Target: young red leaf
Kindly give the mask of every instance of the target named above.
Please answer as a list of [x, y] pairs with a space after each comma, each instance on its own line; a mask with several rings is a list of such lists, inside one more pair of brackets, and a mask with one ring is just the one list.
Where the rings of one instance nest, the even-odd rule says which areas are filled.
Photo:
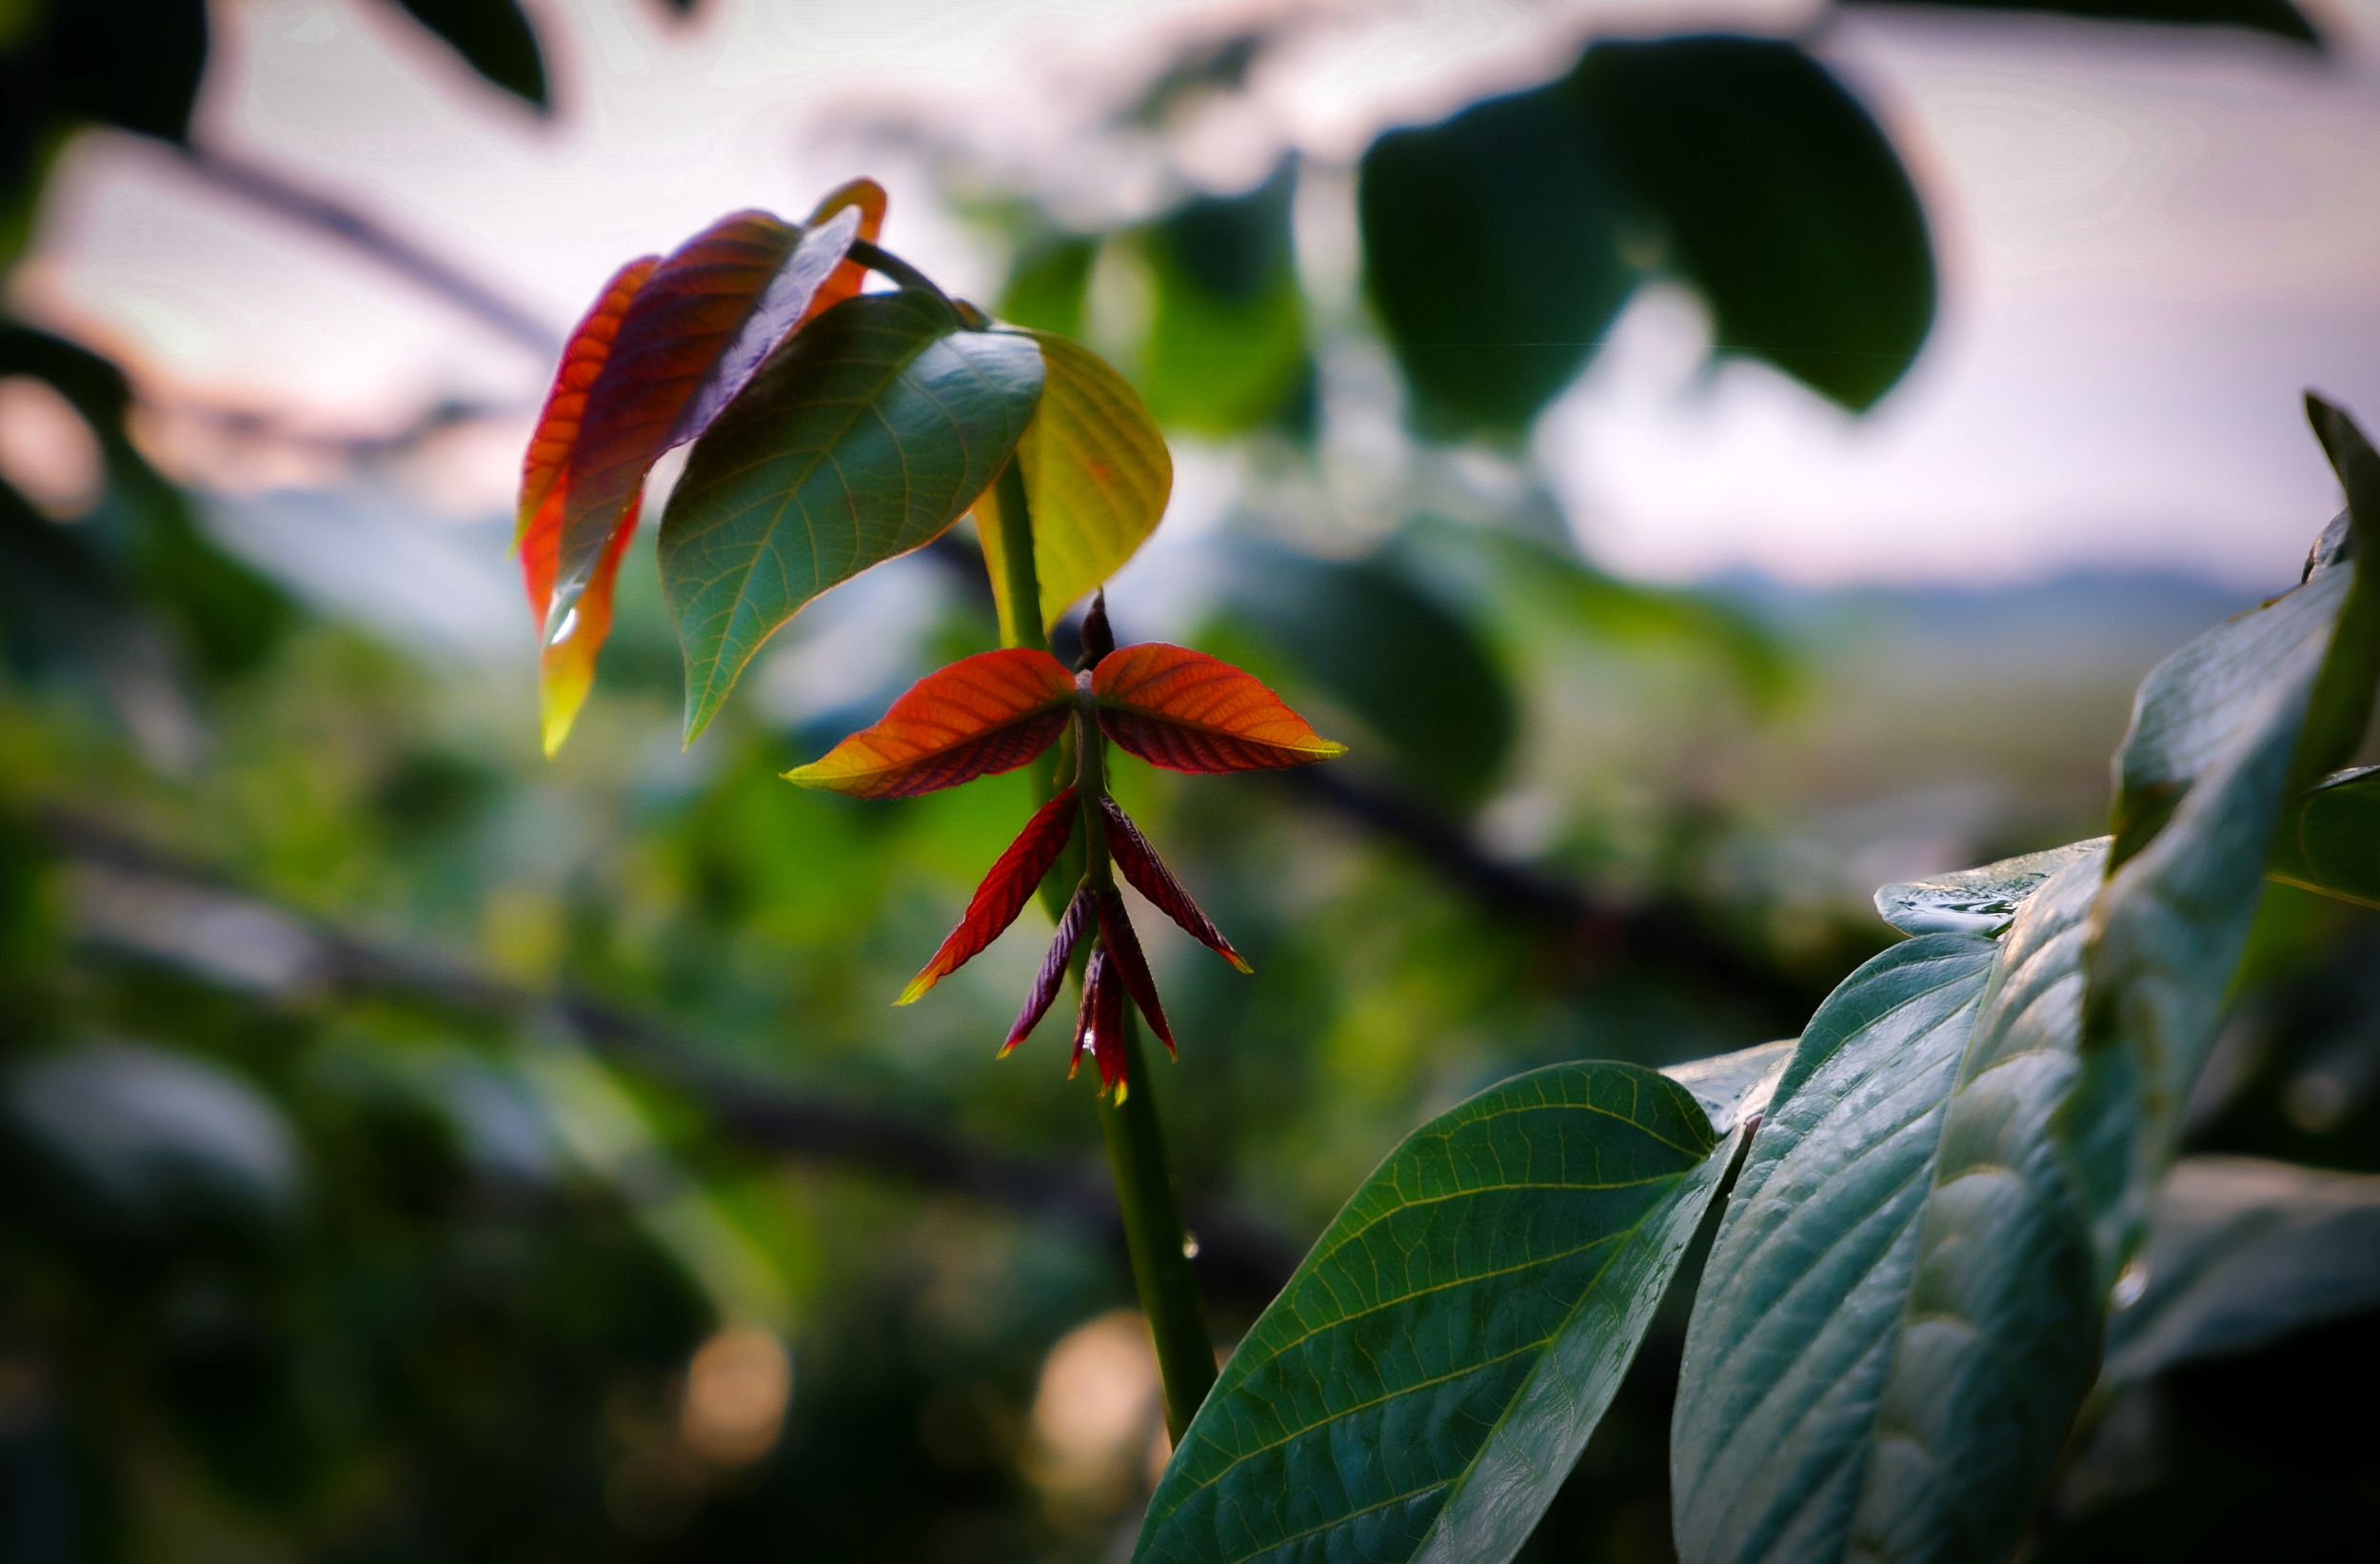
[[1067, 1077], [1072, 1079], [1085, 1052], [1092, 1054], [1099, 1065], [1102, 1090], [1114, 1089], [1121, 1103], [1127, 1088], [1121, 1029], [1123, 1019], [1123, 988], [1117, 976], [1111, 955], [1104, 945], [1095, 946], [1086, 964], [1074, 1045]]
[[1004, 1058], [1029, 1035], [1052, 1005], [1064, 979], [1074, 949], [1087, 930], [1094, 915], [1088, 887], [1079, 888], [1060, 921], [1056, 936], [1046, 952], [1025, 1003], [999, 1053]]
[[595, 658], [607, 632], [619, 557], [635, 526], [635, 505], [628, 506], [588, 582], [575, 617], [565, 616], [558, 638], [544, 635], [554, 581], [566, 489], [563, 481], [568, 455], [578, 434], [589, 391], [607, 361], [623, 317], [660, 258], [646, 257], [627, 264], [608, 281], [593, 307], [573, 330], [525, 457], [515, 541], [530, 607], [541, 631], [540, 682], [541, 724], [545, 754], [552, 755], [566, 735], [592, 682]]
[[1120, 894], [1111, 887], [1094, 893], [1103, 944], [1124, 986], [1150, 1026], [1171, 1054], [1176, 1052], [1175, 1042], [1161, 1007], [1154, 980]]
[[1065, 725], [1075, 691], [1072, 677], [1052, 655], [1033, 648], [1009, 648], [965, 658], [924, 678], [896, 701], [880, 723], [844, 740], [820, 760], [784, 774], [787, 781], [871, 799], [914, 796], [1023, 765], [1053, 742]]
[[[822, 225], [844, 209], [857, 209], [860, 214], [857, 237], [872, 244], [879, 240], [887, 206], [887, 194], [874, 180], [863, 177], [848, 182], [828, 194], [812, 212], [807, 222], [813, 226]], [[843, 261], [812, 299], [801, 321], [803, 325], [843, 300], [860, 293], [868, 269], [856, 261]]]
[[895, 1002], [898, 1006], [914, 1002], [935, 983], [983, 950], [1016, 919], [1065, 845], [1076, 819], [1074, 787], [1063, 789], [1038, 810], [979, 884], [962, 921]]
[[1240, 669], [1202, 653], [1157, 642], [1124, 646], [1101, 661], [1092, 677], [1101, 728], [1121, 747], [1158, 766], [1183, 772], [1207, 773], [1286, 767], [1329, 759], [1343, 753], [1345, 746], [1324, 740], [1262, 683]]
[[1221, 956], [1243, 973], [1252, 973], [1252, 967], [1235, 950], [1169, 871], [1134, 822], [1111, 798], [1101, 798], [1101, 806], [1106, 823], [1106, 840], [1112, 860], [1130, 883], [1188, 934]]
[[748, 210], [724, 217], [658, 263], [626, 306], [600, 372], [591, 383], [568, 454], [553, 589], [546, 612], [549, 631], [574, 604], [652, 463], [666, 450], [694, 439], [735, 397], [839, 266], [858, 230], [862, 214], [849, 209], [815, 228], [791, 226], [764, 211]]

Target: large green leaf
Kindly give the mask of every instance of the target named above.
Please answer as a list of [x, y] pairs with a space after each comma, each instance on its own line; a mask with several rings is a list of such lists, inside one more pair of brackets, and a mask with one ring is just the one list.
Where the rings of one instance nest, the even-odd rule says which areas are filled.
[[2102, 848], [2092, 844], [2007, 861], [1959, 878], [1954, 899], [1933, 885], [1886, 887], [1878, 905], [1900, 921], [1960, 918], [1879, 955], [1844, 982], [1814, 1017], [1750, 1151], [1723, 1219], [1690, 1323], [1672, 1443], [1676, 1536], [1684, 1560], [1838, 1560], [1856, 1554], [1988, 1559], [2052, 1460], [2088, 1380], [2094, 1336], [2080, 1229], [2062, 1198], [2048, 1118], [2072, 1069], [2083, 918], [2097, 881]]
[[417, 21], [450, 46], [480, 76], [541, 109], [548, 108], [546, 77], [535, 31], [515, 0], [396, 0], [399, 5]]
[[1337, 562], [1313, 558], [1276, 544], [1250, 542], [1238, 549], [1225, 601], [1309, 678], [1384, 742], [1400, 772], [1424, 791], [1455, 808], [1474, 805], [1500, 775], [1510, 754], [1518, 722], [1506, 675], [1478, 633], [1465, 619], [1420, 590], [1394, 564], [1380, 560]]
[[2242, 1157], [2203, 1156], [2179, 1158], [2166, 1181], [2144, 1252], [2143, 1290], [2111, 1317], [2101, 1389], [2106, 1392], [2195, 1359], [2255, 1350], [2294, 1332], [2380, 1307], [2380, 1177], [2332, 1172]]
[[1993, 10], [2046, 12], [2100, 20], [2143, 23], [2231, 27], [2265, 32], [2299, 42], [2319, 45], [2319, 38], [2304, 14], [2283, 0], [1932, 0], [1937, 4]]
[[[1071, 604], [1105, 581], [1134, 554], [1162, 518], [1172, 487], [1171, 453], [1138, 393], [1098, 355], [1064, 337], [1035, 331], [1046, 368], [1046, 387], [1016, 450], [1027, 496], [1043, 631], [1055, 625]], [[981, 496], [974, 507], [987, 567], [994, 581], [1005, 579], [997, 485]], [[1003, 621], [1003, 643], [1021, 644]]]
[[2350, 488], [2350, 526], [2326, 535], [2298, 588], [2208, 633], [2163, 663], [2145, 682], [2119, 763], [2118, 833], [2108, 881], [2092, 917], [2082, 1080], [2058, 1127], [2089, 1210], [2102, 1285], [2110, 1285], [2137, 1246], [2178, 1129], [2179, 1114], [2220, 1021], [2222, 1000], [2240, 960], [2285, 809], [2309, 782], [2341, 762], [2359, 742], [2380, 675], [2380, 570], [2367, 567], [2380, 544], [2380, 465], [2357, 432], [2317, 403], [2311, 410]]
[[1867, 112], [1824, 68], [1790, 42], [1708, 36], [1597, 45], [1564, 87], [1630, 195], [1658, 219], [1673, 263], [1711, 305], [1719, 350], [1764, 358], [1848, 408], [1864, 409], [1880, 398], [1910, 366], [1929, 331], [1934, 307], [1935, 278], [1923, 209], [1891, 145]]
[[1636, 279], [1620, 249], [1621, 200], [1615, 182], [1557, 85], [1480, 103], [1433, 127], [1390, 130], [1366, 150], [1359, 168], [1359, 209], [1368, 292], [1412, 391], [1414, 421], [1427, 432], [1452, 436], [1480, 430], [1517, 435], [1589, 360]]
[[1622, 1377], [1666, 1284], [1733, 1158], [1687, 1088], [1636, 1065], [1596, 1063], [1549, 1066], [1494, 1087], [1418, 1129], [1365, 1182], [1243, 1341], [1188, 1430], [1153, 1498], [1135, 1557], [1147, 1561], [1436, 1560], [1497, 1564], [1517, 1551], [1568, 1472]]
[[1007, 460], [1033, 412], [1044, 383], [1041, 351], [1028, 336], [964, 329], [949, 305], [918, 291], [855, 297], [827, 311], [780, 348], [695, 445], [664, 517], [659, 542], [661, 574], [687, 663], [687, 738], [701, 733], [764, 640], [819, 593], [876, 564], [922, 545], [954, 524]]
[[1304, 302], [1296, 268], [1291, 219], [1296, 166], [1286, 163], [1265, 183], [1241, 197], [1197, 197], [1140, 231], [1153, 289], [1153, 309], [1140, 377], [1149, 408], [1161, 424], [1220, 434], [1236, 433], [1268, 423], [1297, 427], [1309, 414], [1312, 365], [1307, 352]]
[[2266, 870], [2271, 879], [2369, 906], [2380, 907], [2380, 766], [2338, 773], [2301, 795], [2288, 810]]

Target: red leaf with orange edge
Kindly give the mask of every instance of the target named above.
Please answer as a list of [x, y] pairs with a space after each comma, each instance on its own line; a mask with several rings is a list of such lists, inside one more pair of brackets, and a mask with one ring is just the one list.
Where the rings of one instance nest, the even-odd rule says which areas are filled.
[[1153, 978], [1120, 894], [1112, 886], [1093, 892], [1103, 944], [1127, 992], [1171, 1055], [1177, 1049], [1159, 997]]
[[[807, 222], [816, 227], [845, 209], [856, 209], [861, 213], [857, 237], [872, 244], [879, 240], [887, 206], [887, 194], [874, 180], [863, 177], [852, 180], [828, 194], [812, 212]], [[843, 300], [860, 293], [869, 268], [858, 262], [847, 260], [840, 264], [824, 285], [821, 286], [802, 318], [803, 325]]]
[[595, 658], [608, 630], [618, 563], [635, 525], [636, 505], [625, 507], [582, 594], [577, 612], [555, 626], [547, 614], [555, 577], [566, 489], [564, 481], [568, 456], [578, 436], [590, 388], [600, 377], [630, 304], [660, 261], [646, 256], [625, 267], [608, 281], [593, 307], [572, 331], [525, 458], [515, 540], [530, 606], [540, 629], [540, 707], [545, 753], [552, 755], [567, 733], [592, 682]]
[[1073, 1079], [1084, 1054], [1089, 1052], [1097, 1061], [1103, 1090], [1121, 1089], [1125, 1084], [1125, 1057], [1122, 1043], [1123, 990], [1107, 947], [1094, 946], [1086, 966], [1067, 1079]]
[[1057, 933], [1045, 955], [1024, 1004], [1001, 1049], [1001, 1058], [1014, 1050], [1036, 1027], [1051, 1006], [1064, 979], [1074, 949], [1087, 930], [1094, 916], [1088, 887], [1079, 888], [1059, 922]]
[[733, 400], [843, 261], [862, 220], [852, 208], [813, 228], [789, 225], [766, 212], [748, 210], [724, 216], [658, 263], [625, 307], [600, 372], [589, 387], [561, 485], [565, 496], [547, 623], [550, 629], [574, 604], [652, 463], [666, 450], [694, 439]]
[[1102, 659], [1092, 674], [1101, 727], [1122, 748], [1160, 767], [1183, 772], [1209, 773], [1286, 767], [1330, 759], [1344, 752], [1344, 746], [1322, 739], [1269, 688], [1244, 671], [1199, 651], [1160, 643], [1143, 643], [1121, 648]]
[[1100, 801], [1106, 824], [1106, 841], [1112, 860], [1130, 883], [1188, 934], [1219, 954], [1245, 974], [1254, 970], [1224, 938], [1171, 873], [1136, 825], [1111, 797]]
[[1030, 648], [1010, 648], [965, 658], [924, 678], [895, 702], [881, 722], [843, 740], [821, 760], [783, 774], [799, 785], [826, 788], [864, 798], [908, 797], [1022, 766], [1056, 740], [1067, 721], [1075, 692], [1072, 675], [1049, 653]]
[[1016, 918], [1065, 846], [1074, 823], [1076, 791], [1070, 785], [1039, 809], [979, 884], [961, 921], [896, 1001], [897, 1006], [912, 1003], [936, 983], [989, 945]]

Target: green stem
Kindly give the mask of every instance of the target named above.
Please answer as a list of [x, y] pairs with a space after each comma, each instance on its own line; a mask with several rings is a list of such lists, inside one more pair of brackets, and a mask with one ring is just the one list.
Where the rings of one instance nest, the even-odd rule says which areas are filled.
[[[1192, 1271], [1175, 1187], [1156, 1106], [1154, 1085], [1132, 1004], [1126, 1001], [1122, 1036], [1128, 1089], [1113, 1103], [1103, 1093], [1098, 1100], [1134, 1277], [1158, 1356], [1169, 1435], [1178, 1443], [1216, 1378], [1212, 1341]], [[1012, 458], [996, 482], [1004, 567], [991, 583], [1000, 612], [1002, 645], [1045, 649], [1028, 503], [1020, 465]], [[1113, 883], [1100, 802], [1104, 796], [1105, 740], [1087, 712], [1073, 723], [1084, 841], [1081, 877], [1101, 888]], [[1060, 916], [1076, 881], [1071, 874], [1042, 887], [1053, 917]], [[1039, 795], [1044, 801], [1056, 793], [1057, 776], [1046, 756], [1035, 772]]]

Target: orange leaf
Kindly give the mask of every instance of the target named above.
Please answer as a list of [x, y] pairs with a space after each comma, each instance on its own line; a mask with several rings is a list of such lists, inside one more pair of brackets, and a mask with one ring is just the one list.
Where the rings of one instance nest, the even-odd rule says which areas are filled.
[[1073, 952], [1093, 918], [1089, 888], [1080, 887], [1059, 922], [1057, 934], [1046, 952], [1024, 1004], [1000, 1051], [1003, 1058], [1029, 1035], [1051, 1006], [1063, 980]]
[[1246, 672], [1200, 652], [1160, 643], [1143, 643], [1121, 648], [1101, 661], [1092, 677], [1101, 728], [1122, 748], [1160, 767], [1183, 772], [1207, 773], [1286, 767], [1329, 759], [1345, 752], [1344, 746], [1322, 739], [1267, 687]]
[[1054, 742], [1066, 723], [1075, 692], [1073, 679], [1054, 657], [1034, 648], [1010, 648], [968, 657], [925, 677], [895, 702], [881, 722], [843, 740], [821, 760], [783, 774], [799, 785], [827, 788], [869, 799], [914, 796], [1015, 768], [1027, 762]]
[[546, 621], [549, 633], [575, 604], [653, 462], [667, 449], [694, 439], [726, 406], [797, 321], [850, 247], [861, 218], [855, 210], [814, 228], [791, 226], [764, 211], [748, 210], [724, 217], [658, 263], [626, 305], [609, 343], [608, 356], [588, 386], [560, 487], [565, 491]]
[[636, 528], [641, 498], [632, 498], [583, 594], [539, 651], [539, 691], [542, 746], [548, 759], [557, 753], [592, 686], [597, 656], [610, 629], [615, 586], [620, 564]]
[[1095, 892], [1094, 900], [1103, 944], [1133, 1000], [1170, 1054], [1176, 1052], [1175, 1042], [1161, 1007], [1153, 978], [1120, 894], [1111, 886]]
[[1111, 797], [1100, 801], [1106, 824], [1106, 841], [1113, 861], [1131, 884], [1187, 933], [1220, 955], [1244, 974], [1253, 970], [1224, 938], [1171, 873], [1138, 828]]
[[[879, 240], [887, 206], [887, 194], [875, 181], [863, 177], [850, 181], [827, 195], [811, 213], [809, 223], [816, 227], [845, 208], [857, 208], [861, 214], [857, 237], [872, 244]], [[858, 262], [843, 261], [819, 289], [803, 317], [802, 326], [840, 302], [859, 294], [868, 269]]]
[[1074, 825], [1076, 792], [1070, 785], [1039, 809], [980, 883], [961, 921], [927, 964], [908, 984], [895, 1004], [912, 1003], [939, 980], [987, 947], [1018, 916], [1065, 845]]

